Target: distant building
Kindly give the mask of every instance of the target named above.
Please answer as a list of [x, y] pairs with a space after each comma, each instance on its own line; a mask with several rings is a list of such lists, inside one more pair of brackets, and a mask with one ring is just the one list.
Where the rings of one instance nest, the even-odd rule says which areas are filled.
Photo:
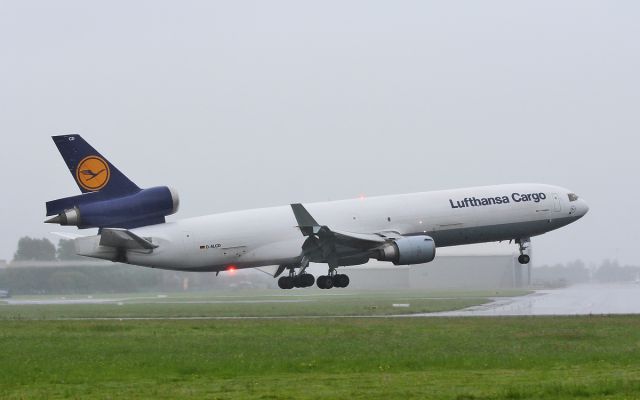
[[88, 260], [58, 261], [40, 261], [36, 260], [18, 261], [13, 261], [5, 265], [10, 268], [51, 268], [74, 267], [102, 267], [112, 265], [115, 263], [98, 260], [86, 259]]
[[[148, 268], [102, 261], [81, 260], [77, 261], [26, 261], [5, 263], [6, 268], [0, 272], [0, 283], [15, 294], [85, 293], [96, 292], [177, 291], [210, 290], [236, 288], [277, 288], [276, 281], [272, 276], [276, 267], [262, 268], [262, 272], [252, 269], [223, 273], [218, 276], [214, 273], [183, 272]], [[409, 266], [396, 266], [388, 262], [373, 261], [361, 266], [341, 267], [337, 272], [348, 274], [350, 278], [349, 289], [420, 289], [441, 290], [456, 289], [460, 290], [517, 288], [529, 286], [531, 279], [529, 266], [522, 266], [517, 262], [518, 250], [517, 245], [491, 243], [437, 249], [435, 261], [429, 263]], [[326, 265], [313, 263], [307, 271], [317, 276], [328, 273]]]
[[470, 245], [437, 249], [435, 260], [429, 263], [406, 266], [396, 266], [390, 263], [373, 261], [362, 266], [340, 268], [340, 271], [348, 274], [351, 282], [349, 287], [355, 289], [376, 288], [445, 289], [496, 289], [519, 288], [528, 286], [530, 282], [530, 265], [520, 265], [517, 260], [519, 253], [516, 245], [504, 243], [490, 243], [486, 244]]

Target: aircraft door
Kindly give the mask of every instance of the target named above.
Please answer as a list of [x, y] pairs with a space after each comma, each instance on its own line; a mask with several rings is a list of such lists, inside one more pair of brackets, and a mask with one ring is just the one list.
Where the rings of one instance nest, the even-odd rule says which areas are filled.
[[552, 195], [553, 201], [554, 212], [560, 212], [561, 210], [561, 204], [559, 195], [557, 193], [553, 193]]

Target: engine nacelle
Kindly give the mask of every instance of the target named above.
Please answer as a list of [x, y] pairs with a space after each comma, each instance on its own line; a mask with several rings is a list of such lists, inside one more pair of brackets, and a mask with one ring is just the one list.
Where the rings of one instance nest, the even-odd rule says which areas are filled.
[[[165, 222], [164, 217], [177, 212], [179, 205], [179, 197], [175, 190], [165, 186], [142, 189], [138, 192], [120, 197], [94, 200], [88, 196], [94, 196], [94, 194], [85, 194], [76, 198], [82, 197], [71, 208], [66, 208], [56, 216], [46, 221], [48, 223], [57, 223], [61, 225], [72, 225], [81, 228], [100, 228], [105, 227], [130, 228], [161, 223]], [[70, 200], [74, 198], [68, 198], [63, 200]]]
[[381, 261], [390, 261], [397, 265], [405, 265], [426, 263], [432, 261], [435, 257], [436, 247], [432, 238], [425, 235], [413, 236], [401, 238], [390, 243], [381, 249], [377, 259]]

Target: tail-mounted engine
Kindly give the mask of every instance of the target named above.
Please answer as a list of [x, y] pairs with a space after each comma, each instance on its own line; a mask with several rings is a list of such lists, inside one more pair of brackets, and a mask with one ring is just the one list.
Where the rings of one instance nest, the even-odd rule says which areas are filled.
[[47, 216], [56, 215], [44, 222], [64, 225], [76, 226], [80, 228], [124, 228], [128, 229], [165, 222], [165, 217], [178, 211], [179, 204], [179, 197], [175, 190], [165, 186], [139, 190], [134, 193], [116, 197], [104, 195], [100, 192], [89, 193], [47, 202]]

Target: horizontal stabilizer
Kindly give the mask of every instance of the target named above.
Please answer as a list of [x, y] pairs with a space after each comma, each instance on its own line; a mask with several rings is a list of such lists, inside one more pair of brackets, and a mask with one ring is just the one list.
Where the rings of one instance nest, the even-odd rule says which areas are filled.
[[149, 240], [141, 237], [126, 229], [114, 228], [102, 228], [100, 235], [100, 240], [99, 245], [104, 246], [126, 249], [151, 250], [158, 247]]
[[72, 239], [70, 240], [76, 239], [80, 237], [83, 237], [83, 235], [73, 234], [75, 233], [61, 232], [49, 232], [52, 234], [60, 237], [66, 239]]

